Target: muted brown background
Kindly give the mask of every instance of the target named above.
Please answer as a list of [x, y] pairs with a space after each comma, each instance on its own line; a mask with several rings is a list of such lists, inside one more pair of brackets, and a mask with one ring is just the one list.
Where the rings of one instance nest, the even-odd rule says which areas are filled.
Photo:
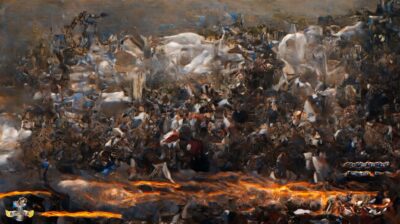
[[101, 22], [100, 31], [109, 32], [130, 31], [135, 27], [144, 35], [158, 35], [177, 32], [184, 30], [195, 30], [200, 16], [206, 16], [206, 25], [212, 25], [223, 19], [224, 14], [228, 12], [238, 12], [244, 14], [245, 24], [266, 23], [280, 19], [285, 16], [296, 17], [303, 17], [312, 20], [321, 15], [338, 15], [347, 14], [351, 10], [366, 8], [371, 10], [375, 8], [377, 0], [220, 0], [216, 1], [210, 0], [0, 0], [0, 75], [8, 75], [4, 68], [19, 55], [23, 54], [28, 46], [39, 39], [47, 36], [51, 28], [57, 33], [61, 26], [70, 22], [72, 17], [84, 10], [95, 13], [104, 12], [110, 14]]

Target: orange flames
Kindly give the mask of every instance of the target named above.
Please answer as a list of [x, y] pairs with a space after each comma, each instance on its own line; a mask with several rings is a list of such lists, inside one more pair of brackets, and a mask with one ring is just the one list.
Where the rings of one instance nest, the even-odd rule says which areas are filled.
[[[71, 182], [72, 187], [75, 181], [85, 182], [84, 186], [78, 190], [70, 189], [70, 193], [94, 205], [103, 205], [114, 206], [122, 209], [138, 205], [144, 202], [167, 200], [172, 200], [181, 205], [188, 203], [191, 199], [198, 203], [205, 204], [209, 202], [215, 202], [219, 203], [223, 206], [231, 200], [235, 201], [239, 211], [246, 212], [251, 212], [254, 207], [261, 206], [267, 206], [273, 203], [280, 203], [284, 206], [289, 200], [299, 208], [312, 209], [313, 214], [340, 214], [345, 207], [354, 210], [361, 207], [368, 208], [386, 209], [389, 206], [390, 200], [383, 205], [377, 205], [369, 204], [369, 201], [374, 198], [377, 192], [369, 191], [356, 191], [344, 189], [339, 189], [321, 184], [313, 184], [305, 182], [295, 182], [284, 184], [278, 184], [262, 177], [249, 176], [239, 173], [222, 173], [214, 175], [208, 175], [204, 174], [195, 180], [183, 181], [176, 181], [176, 183], [153, 181], [143, 181], [145, 180], [126, 182], [85, 180], [77, 178], [66, 180]], [[108, 218], [121, 218], [120, 214], [98, 211], [90, 212], [86, 211], [80, 212], [50, 211], [39, 214], [48, 217], [59, 216], [93, 218], [101, 217]], [[49, 195], [49, 192], [41, 191], [16, 191], [7, 193], [0, 194], [0, 198], [14, 195], [33, 194], [42, 194]]]
[[181, 185], [174, 183], [165, 182], [149, 181], [136, 181], [131, 183], [133, 184], [131, 185], [136, 186], [145, 185], [149, 185], [153, 187], [161, 188], [165, 187], [170, 188], [179, 188]]
[[[204, 182], [200, 183], [196, 182], [175, 184], [165, 182], [149, 181], [141, 181], [131, 182], [131, 185], [137, 187], [137, 186], [146, 185], [153, 188], [153, 193], [159, 192], [158, 188], [166, 188], [170, 191], [159, 193], [163, 196], [172, 195], [178, 196], [181, 195], [186, 197], [193, 197], [205, 200], [213, 200], [212, 198], [222, 195], [225, 195], [231, 197], [237, 197], [241, 200], [250, 200], [257, 197], [251, 197], [251, 196], [261, 192], [267, 194], [269, 199], [278, 200], [282, 198], [295, 198], [311, 200], [320, 200], [322, 206], [325, 206], [329, 199], [329, 198], [334, 197], [350, 195], [361, 195], [369, 197], [373, 197], [378, 192], [364, 191], [338, 190], [321, 190], [313, 189], [319, 185], [303, 182], [299, 182], [289, 183], [285, 185], [280, 185], [272, 182], [262, 183], [257, 183], [244, 180], [237, 180], [239, 181], [221, 183], [217, 181], [213, 182]], [[189, 188], [192, 186], [196, 187], [197, 191], [195, 190], [191, 191], [184, 188]], [[141, 194], [147, 194], [150, 192], [140, 193]], [[243, 198], [244, 195], [250, 196]]]
[[49, 211], [41, 213], [40, 214], [41, 216], [46, 217], [65, 217], [84, 218], [110, 218], [121, 219], [122, 217], [122, 215], [117, 213], [106, 212], [102, 211], [85, 211], [75, 212], [57, 211]]
[[[295, 183], [291, 183], [286, 185], [278, 186], [280, 185], [269, 187], [265, 187], [259, 184], [252, 183], [243, 181], [240, 181], [240, 185], [248, 189], [254, 189], [259, 191], [263, 191], [272, 195], [276, 199], [287, 197], [304, 199], [311, 200], [320, 200], [322, 207], [326, 207], [329, 198], [335, 198], [339, 196], [354, 195], [360, 195], [370, 197], [374, 196], [378, 192], [362, 191], [340, 190], [325, 190], [327, 191], [311, 189], [315, 186], [309, 183], [301, 182]], [[304, 188], [301, 190], [296, 190], [295, 187], [299, 187]]]
[[44, 191], [14, 191], [10, 192], [0, 193], [0, 199], [7, 197], [22, 195], [43, 195], [50, 196], [51, 194], [50, 192]]
[[[40, 213], [41, 216], [48, 217], [66, 217], [87, 218], [112, 218], [121, 219], [123, 215], [116, 213], [107, 212], [101, 211], [83, 211], [77, 212], [55, 211], [48, 211], [46, 212]], [[0, 193], [0, 199], [7, 197], [22, 195], [41, 195], [50, 196], [51, 194], [50, 192], [44, 191], [11, 191], [13, 192]]]
[[[352, 200], [348, 206], [352, 206], [363, 201], [363, 205], [367, 205], [369, 200], [375, 197], [378, 192], [370, 191], [358, 191], [343, 189], [335, 189], [331, 186], [327, 187], [320, 184], [313, 184], [305, 182], [296, 182], [280, 185], [263, 178], [247, 176], [240, 174], [224, 173], [213, 176], [209, 176], [200, 181], [193, 181], [172, 183], [153, 181], [138, 181], [130, 182], [123, 190], [127, 190], [131, 185], [135, 189], [140, 186], [145, 185], [151, 188], [144, 188], [148, 191], [135, 193], [135, 200], [130, 200], [124, 201], [125, 205], [134, 206], [139, 203], [150, 200], [147, 195], [151, 193], [159, 195], [151, 200], [173, 199], [178, 202], [186, 203], [190, 199], [195, 200], [200, 203], [215, 202], [219, 203], [227, 198], [236, 200], [239, 208], [243, 212], [250, 211], [256, 206], [262, 206], [270, 204], [272, 202], [279, 202], [284, 203], [290, 200], [298, 201], [300, 206], [312, 201], [319, 205], [316, 211], [315, 209], [313, 214], [321, 214], [326, 212], [325, 210], [330, 203], [336, 199], [345, 197], [351, 195]], [[339, 212], [337, 205], [329, 212], [335, 214]], [[382, 208], [389, 205], [383, 205]]]
[[[259, 177], [248, 176], [240, 173], [220, 173], [216, 175], [206, 175], [202, 178], [196, 181], [178, 181], [175, 183], [143, 180], [128, 182], [120, 182], [112, 181], [108, 182], [94, 181], [86, 181], [89, 187], [86, 191], [75, 192], [92, 203], [116, 206], [123, 208], [131, 207], [144, 202], [171, 199], [179, 203], [186, 203], [189, 198], [201, 202], [218, 202], [222, 199], [227, 198], [237, 200], [237, 202], [243, 205], [242, 209], [247, 210], [251, 207], [268, 204], [272, 201], [277, 201], [284, 202], [290, 199], [297, 199], [301, 201], [313, 201], [318, 203], [321, 209], [326, 206], [331, 198], [344, 197], [348, 195], [354, 195], [362, 200], [371, 199], [378, 192], [364, 191], [354, 191], [342, 189], [325, 188], [320, 184], [313, 184], [305, 182], [298, 182], [288, 183], [284, 185], [277, 184], [267, 179]], [[90, 192], [99, 192], [99, 195], [94, 195]]]

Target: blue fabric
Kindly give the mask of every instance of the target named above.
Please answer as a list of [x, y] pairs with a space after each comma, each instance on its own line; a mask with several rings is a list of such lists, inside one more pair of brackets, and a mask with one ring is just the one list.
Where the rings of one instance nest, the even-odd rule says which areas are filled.
[[18, 202], [14, 201], [13, 202], [12, 207], [15, 208], [17, 208], [18, 207], [16, 203]]
[[239, 14], [235, 12], [230, 12], [229, 14], [231, 18], [231, 19], [233, 22], [237, 22], [239, 18]]
[[79, 101], [84, 95], [81, 93], [75, 93], [73, 96], [73, 100], [75, 101]]
[[94, 103], [91, 101], [85, 101], [83, 106], [85, 107], [83, 108], [90, 108], [94, 106]]
[[351, 139], [346, 146], [346, 150], [347, 152], [353, 154], [351, 153], [355, 153], [355, 147], [353, 147]]
[[47, 161], [42, 161], [41, 166], [43, 169], [48, 169], [49, 167], [49, 162]]
[[106, 176], [113, 172], [116, 168], [116, 164], [115, 166], [114, 162], [111, 162], [107, 164], [105, 168], [101, 171], [102, 174]]
[[206, 17], [204, 16], [199, 16], [199, 19], [197, 23], [196, 21], [196, 25], [199, 26], [204, 26], [206, 21]]
[[250, 55], [253, 61], [256, 60], [257, 56], [255, 52], [251, 53]]

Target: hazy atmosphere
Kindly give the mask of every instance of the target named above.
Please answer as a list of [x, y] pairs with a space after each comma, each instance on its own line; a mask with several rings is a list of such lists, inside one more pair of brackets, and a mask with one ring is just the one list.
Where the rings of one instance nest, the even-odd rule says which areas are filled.
[[[70, 22], [73, 17], [85, 10], [91, 13], [99, 13], [104, 12], [109, 15], [99, 25], [99, 31], [114, 33], [124, 31], [128, 32], [135, 28], [143, 35], [156, 35], [168, 33], [175, 33], [181, 30], [196, 30], [198, 23], [202, 21], [201, 17], [205, 15], [204, 25], [214, 25], [219, 21], [223, 22], [223, 18], [227, 12], [243, 13], [246, 24], [251, 25], [262, 23], [283, 22], [284, 17], [292, 17], [305, 18], [316, 21], [318, 16], [329, 15], [343, 15], [362, 8], [374, 10], [376, 6], [376, 0], [237, 0], [233, 1], [227, 0], [214, 1], [210, 0], [117, 0], [113, 1], [101, 0], [31, 0], [27, 1], [17, 0], [0, 0], [0, 68], [6, 66], [4, 63], [14, 59], [16, 55], [24, 53], [29, 43], [49, 34], [51, 28], [56, 34], [62, 26]], [[5, 71], [0, 70], [0, 74]]]
[[259, 223], [348, 224], [352, 223], [399, 224], [400, 210], [400, 0], [107, 0], [0, 0], [0, 224], [138, 224], [149, 223], [172, 224], [252, 224]]

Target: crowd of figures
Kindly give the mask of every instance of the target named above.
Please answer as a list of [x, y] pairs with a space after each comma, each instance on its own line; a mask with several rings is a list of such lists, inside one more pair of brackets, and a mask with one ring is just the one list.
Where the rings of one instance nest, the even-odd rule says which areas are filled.
[[[281, 30], [262, 25], [255, 27], [245, 27], [242, 21], [220, 27], [205, 34], [185, 33], [162, 37], [144, 37], [135, 32], [106, 35], [97, 33], [96, 24], [107, 18], [106, 14], [95, 15], [83, 11], [51, 41], [45, 41], [33, 49], [20, 61], [15, 83], [32, 95], [32, 102], [23, 109], [21, 130], [31, 131], [31, 136], [20, 141], [23, 153], [19, 157], [27, 167], [38, 167], [39, 163], [64, 173], [77, 173], [81, 170], [90, 170], [104, 176], [118, 174], [130, 180], [164, 179], [174, 183], [174, 174], [184, 171], [217, 173], [223, 171], [239, 171], [267, 177], [282, 183], [292, 181], [325, 182], [342, 185], [351, 180], [374, 180], [379, 191], [385, 192], [398, 206], [399, 186], [388, 180], [398, 179], [400, 152], [400, 9], [395, 0], [379, 4], [376, 12], [361, 11], [350, 17], [319, 17], [317, 25], [293, 24]], [[386, 165], [379, 175], [369, 172], [348, 172], [343, 164], [358, 161], [382, 162]]]

